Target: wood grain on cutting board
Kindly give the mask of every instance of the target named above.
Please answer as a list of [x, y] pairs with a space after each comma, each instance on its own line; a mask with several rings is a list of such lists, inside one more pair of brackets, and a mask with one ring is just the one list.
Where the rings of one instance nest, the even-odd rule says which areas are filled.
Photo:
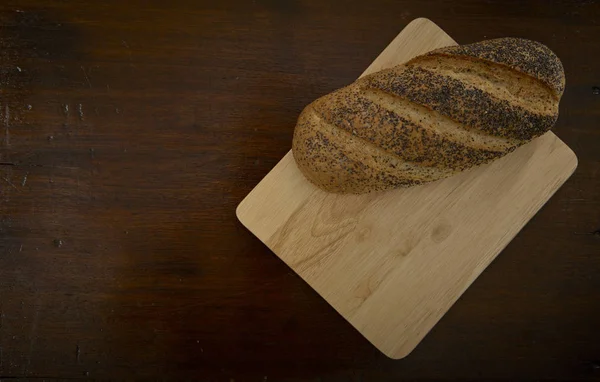
[[[325, 193], [307, 181], [296, 166], [290, 151], [238, 206], [237, 215], [241, 222], [308, 283], [375, 346], [391, 358], [402, 358], [411, 352], [427, 333], [468, 287], [573, 172], [577, 165], [577, 159], [573, 152], [550, 131], [501, 159], [494, 162], [440, 181], [417, 187], [364, 195], [339, 195]], [[427, 19], [417, 19], [410, 23], [366, 70], [363, 75], [405, 62], [415, 56], [437, 48], [456, 44], [445, 32]]]

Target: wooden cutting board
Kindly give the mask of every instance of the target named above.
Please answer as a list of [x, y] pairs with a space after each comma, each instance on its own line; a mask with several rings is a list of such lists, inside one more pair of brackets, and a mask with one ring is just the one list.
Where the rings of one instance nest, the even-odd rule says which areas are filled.
[[[240, 221], [310, 285], [375, 346], [391, 358], [401, 358], [409, 354], [449, 308], [575, 170], [577, 159], [574, 152], [550, 132], [505, 157], [492, 163], [441, 181], [412, 188], [358, 196], [327, 194], [309, 183], [298, 170], [290, 151], [237, 207], [237, 215]], [[405, 28], [367, 69], [363, 75], [402, 63], [415, 56], [437, 48], [457, 44], [443, 31], [428, 19], [416, 19]]]

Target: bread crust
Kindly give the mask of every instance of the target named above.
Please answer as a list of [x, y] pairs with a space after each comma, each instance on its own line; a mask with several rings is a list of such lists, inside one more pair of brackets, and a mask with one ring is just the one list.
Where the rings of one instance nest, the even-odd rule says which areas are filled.
[[564, 89], [564, 73], [559, 60], [546, 46], [528, 40], [508, 38], [492, 40], [460, 47], [443, 48], [415, 58], [407, 63], [366, 76], [346, 87], [318, 99], [306, 107], [300, 116], [295, 130], [292, 151], [299, 168], [309, 180], [326, 191], [338, 193], [362, 193], [417, 185], [444, 178], [501, 157], [549, 130], [558, 118], [558, 103]]

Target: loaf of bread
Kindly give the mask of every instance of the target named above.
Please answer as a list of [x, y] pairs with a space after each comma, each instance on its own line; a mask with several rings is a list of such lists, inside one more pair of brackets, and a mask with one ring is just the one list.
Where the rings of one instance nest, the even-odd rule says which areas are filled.
[[293, 137], [293, 154], [298, 167], [309, 180], [326, 191], [338, 193], [361, 193], [416, 185], [437, 180], [502, 157], [550, 129], [558, 118], [558, 106], [565, 84], [563, 67], [557, 56], [545, 46], [537, 42], [514, 38], [501, 38], [468, 45], [447, 47], [417, 57], [402, 65], [366, 76], [348, 86], [318, 99], [306, 107], [300, 115]]

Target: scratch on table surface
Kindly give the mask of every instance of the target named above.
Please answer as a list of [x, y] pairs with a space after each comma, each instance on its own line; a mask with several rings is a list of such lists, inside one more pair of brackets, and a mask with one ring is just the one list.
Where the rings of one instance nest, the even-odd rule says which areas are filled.
[[24, 187], [26, 184], [28, 175], [28, 171], [24, 176], [21, 185], [22, 183], [22, 187]]
[[3, 180], [15, 189], [17, 190], [17, 187], [6, 177], [4, 177]]
[[124, 40], [122, 40], [122, 42], [123, 46], [127, 48], [128, 54], [129, 56], [130, 66], [135, 68], [135, 65], [133, 63], [131, 51], [131, 49], [127, 42]]
[[92, 85], [88, 75], [84, 67], [82, 66], [81, 65], [81, 70], [83, 71], [85, 78], [89, 87], [92, 88]]
[[82, 104], [78, 104], [78, 111], [79, 119], [83, 121], [84, 119], [84, 115], [83, 108]]
[[5, 146], [9, 146], [10, 144], [10, 133], [9, 128], [10, 114], [10, 110], [8, 105], [6, 105], [5, 108], [5, 118], [4, 122], [5, 126]]

